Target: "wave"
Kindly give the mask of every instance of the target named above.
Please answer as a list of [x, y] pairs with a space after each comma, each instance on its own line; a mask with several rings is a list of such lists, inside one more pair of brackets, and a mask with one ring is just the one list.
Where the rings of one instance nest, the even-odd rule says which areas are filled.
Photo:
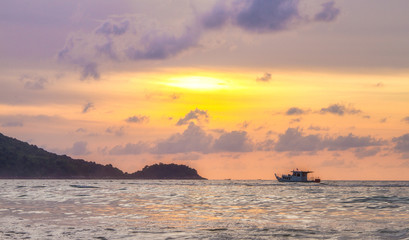
[[96, 186], [82, 185], [76, 185], [72, 184], [74, 185], [70, 185], [70, 187], [79, 188], [100, 188]]

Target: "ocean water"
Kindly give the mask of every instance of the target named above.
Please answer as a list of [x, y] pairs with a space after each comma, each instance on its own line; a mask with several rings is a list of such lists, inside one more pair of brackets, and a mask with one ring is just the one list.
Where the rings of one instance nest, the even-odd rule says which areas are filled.
[[0, 180], [0, 239], [409, 239], [409, 182], [330, 181], [325, 181], [319, 184], [304, 183], [279, 183], [275, 181], [241, 181], [139, 180]]

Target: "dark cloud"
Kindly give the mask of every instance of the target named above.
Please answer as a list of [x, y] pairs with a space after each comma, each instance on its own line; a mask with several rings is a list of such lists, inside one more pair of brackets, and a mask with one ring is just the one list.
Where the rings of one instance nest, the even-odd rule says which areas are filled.
[[149, 117], [148, 116], [144, 116], [140, 115], [138, 116], [132, 116], [126, 119], [126, 122], [131, 123], [142, 123], [147, 122], [149, 121]]
[[176, 153], [194, 152], [209, 153], [211, 150], [211, 145], [214, 138], [210, 135], [206, 134], [206, 132], [198, 126], [197, 126], [191, 121], [188, 127], [182, 134], [178, 133], [174, 134], [167, 139], [159, 142], [157, 144], [152, 150], [153, 153], [161, 154]]
[[330, 128], [325, 128], [323, 127], [310, 125], [310, 128], [309, 126], [308, 130], [321, 131], [328, 131], [329, 129]]
[[129, 46], [125, 51], [126, 56], [130, 59], [135, 61], [144, 60], [161, 60], [169, 58], [179, 54], [188, 49], [197, 45], [197, 43], [201, 34], [197, 28], [193, 27], [186, 27], [184, 33], [179, 36], [169, 33], [158, 33], [154, 31], [151, 32], [142, 37], [143, 41], [142, 46]]
[[109, 152], [110, 155], [135, 155], [140, 154], [147, 151], [148, 147], [146, 143], [140, 142], [139, 142], [135, 144], [129, 143], [124, 146], [120, 145], [118, 145], [112, 148]]
[[299, 18], [298, 5], [299, 1], [295, 0], [254, 0], [250, 1], [248, 0], [242, 2], [239, 5], [242, 7], [239, 11], [235, 17], [234, 21], [236, 25], [248, 31], [261, 33], [268, 32], [273, 32], [288, 29], [292, 23]]
[[357, 148], [354, 152], [356, 157], [360, 158], [364, 158], [372, 156], [374, 156], [380, 152], [381, 150], [381, 148], [379, 147], [376, 147], [372, 148]]
[[393, 141], [395, 144], [394, 150], [397, 152], [402, 153], [409, 153], [409, 133], [407, 134], [405, 134], [399, 137], [396, 137], [392, 139], [392, 143]]
[[246, 131], [231, 131], [233, 132], [224, 133], [217, 139], [215, 140], [214, 145], [213, 147], [214, 151], [229, 152], [249, 152], [253, 150], [253, 145], [251, 141], [248, 136]]
[[113, 35], [118, 36], [122, 35], [127, 32], [130, 28], [130, 24], [129, 20], [124, 20], [120, 22], [114, 22], [111, 20], [109, 20], [105, 22], [95, 30], [96, 35], [97, 34], [101, 34], [107, 36], [111, 36]]
[[245, 121], [238, 125], [240, 128], [245, 129], [249, 127], [250, 123], [251, 122]]
[[24, 124], [22, 122], [18, 121], [13, 121], [9, 122], [6, 122], [1, 125], [3, 127], [23, 127]]
[[45, 77], [29, 75], [23, 75], [19, 80], [24, 82], [24, 88], [30, 90], [42, 90], [45, 88], [45, 84], [49, 83], [48, 82], [48, 81]]
[[190, 112], [185, 115], [185, 117], [179, 119], [176, 125], [184, 125], [189, 123], [191, 119], [192, 120], [197, 120], [204, 119], [206, 122], [208, 119], [208, 114], [206, 110], [201, 110], [197, 108], [195, 110], [191, 110]]
[[280, 134], [277, 142], [274, 149], [279, 152], [285, 152], [283, 151], [294, 152], [307, 152], [305, 151], [313, 152], [326, 149], [330, 151], [334, 151], [338, 150], [342, 151], [354, 148], [377, 147], [386, 144], [386, 141], [380, 139], [376, 139], [369, 136], [361, 137], [353, 135], [352, 133], [346, 136], [340, 136], [333, 138], [328, 137], [324, 138], [319, 135], [304, 135], [302, 131], [298, 128], [288, 128], [284, 134]]
[[341, 116], [342, 116], [345, 114], [358, 114], [362, 112], [361, 110], [355, 109], [351, 107], [347, 107], [343, 105], [339, 104], [334, 104], [329, 106], [326, 108], [322, 108], [320, 111], [321, 114], [332, 113], [330, 114], [335, 114]]
[[381, 118], [379, 122], [381, 123], [383, 123], [387, 122], [387, 119], [389, 118], [383, 118], [382, 119]]
[[286, 115], [301, 115], [305, 113], [306, 113], [306, 111], [302, 109], [295, 107], [291, 107], [293, 108], [290, 108], [287, 110]]
[[225, 25], [229, 19], [231, 14], [229, 10], [226, 6], [224, 1], [218, 1], [214, 6], [211, 11], [210, 11], [202, 16], [201, 17], [200, 21], [204, 28], [211, 29], [216, 29], [221, 27]]
[[271, 139], [267, 139], [267, 140], [260, 142], [258, 142], [255, 146], [255, 150], [260, 151], [274, 151], [275, 141]]
[[340, 150], [346, 150], [352, 148], [358, 148], [372, 146], [380, 146], [385, 144], [386, 142], [380, 139], [376, 139], [369, 136], [363, 137], [356, 136], [351, 133], [349, 135], [345, 136], [339, 136], [335, 138], [331, 139], [327, 139], [324, 141], [327, 146], [329, 151]]
[[408, 123], [409, 123], [409, 116], [406, 117], [401, 120], [405, 122]]
[[82, 69], [81, 74], [81, 80], [85, 80], [89, 78], [91, 78], [95, 80], [97, 80], [100, 78], [100, 74], [98, 70], [98, 66], [97, 63], [93, 62], [89, 62], [82, 65], [81, 64]]
[[[108, 59], [110, 59], [114, 61], [118, 61], [119, 59], [119, 58], [115, 49], [113, 41], [107, 41], [107, 42], [100, 45], [96, 45], [95, 48], [97, 55], [108, 57]], [[97, 71], [98, 75], [100, 74]]]
[[99, 45], [93, 42], [96, 40], [93, 38], [88, 39], [83, 36], [71, 36], [66, 42], [65, 46], [59, 51], [57, 56], [59, 61], [63, 63], [68, 63], [81, 69], [80, 80], [85, 81], [83, 80], [91, 79], [98, 80], [100, 77], [100, 73], [98, 69], [99, 66], [96, 60], [100, 58], [101, 53], [93, 52], [95, 53], [90, 53], [90, 51], [99, 49]]
[[74, 132], [81, 133], [86, 133], [87, 131], [87, 130], [83, 128], [79, 128]]
[[108, 127], [105, 131], [106, 133], [113, 134], [119, 137], [123, 136], [125, 133], [125, 127], [123, 126], [119, 127]]
[[86, 103], [83, 107], [82, 113], [86, 113], [93, 109], [95, 109], [95, 107], [93, 103], [91, 102], [87, 102], [89, 103]]
[[269, 82], [271, 79], [271, 73], [264, 73], [265, 74], [261, 77], [257, 77], [256, 80], [256, 81], [263, 82]]
[[296, 123], [301, 122], [301, 118], [293, 118], [295, 119], [291, 119], [290, 121], [291, 125], [292, 123]]
[[340, 9], [336, 8], [335, 6], [335, 2], [331, 1], [323, 4], [322, 5], [322, 11], [316, 14], [314, 18], [315, 21], [319, 21], [330, 22], [335, 20], [340, 13]]
[[[99, 79], [101, 74], [99, 68], [103, 67], [106, 60], [115, 62], [157, 60], [164, 60], [177, 56], [190, 49], [201, 46], [200, 41], [206, 30], [221, 28], [230, 24], [251, 33], [268, 33], [282, 31], [301, 24], [307, 24], [311, 22], [307, 17], [301, 17], [298, 10], [299, 0], [247, 0], [230, 3], [218, 0], [208, 13], [200, 14], [187, 25], [175, 27], [169, 24], [161, 28], [150, 19], [120, 15], [106, 19], [95, 30], [88, 33], [77, 33], [70, 36], [65, 45], [58, 54], [58, 59], [62, 62], [81, 68], [81, 80], [90, 79]], [[332, 2], [323, 5], [323, 10], [315, 15], [318, 21], [332, 21], [340, 11], [334, 7]], [[258, 81], [270, 81], [271, 74], [267, 73]]]
[[316, 151], [324, 149], [320, 135], [310, 135], [304, 136], [302, 132], [299, 128], [288, 128], [284, 134], [280, 134], [277, 142], [275, 146], [275, 150], [279, 152], [290, 151], [296, 151], [294, 152], [303, 151]]
[[67, 155], [87, 155], [91, 153], [87, 148], [87, 142], [83, 141], [77, 141], [79, 142], [75, 142], [71, 148], [69, 148], [64, 151]]

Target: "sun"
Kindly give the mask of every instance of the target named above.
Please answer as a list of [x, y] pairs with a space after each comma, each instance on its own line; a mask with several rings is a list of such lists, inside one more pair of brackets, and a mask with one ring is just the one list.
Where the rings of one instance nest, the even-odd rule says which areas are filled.
[[187, 89], [199, 91], [205, 91], [218, 90], [223, 89], [228, 87], [227, 83], [224, 81], [216, 78], [201, 76], [186, 76], [184, 77], [178, 77], [170, 78], [165, 84], [164, 82], [165, 85], [174, 87]]

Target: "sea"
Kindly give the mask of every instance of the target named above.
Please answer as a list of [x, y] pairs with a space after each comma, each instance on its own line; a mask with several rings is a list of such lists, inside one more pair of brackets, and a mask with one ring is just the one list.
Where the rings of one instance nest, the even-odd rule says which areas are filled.
[[271, 180], [88, 180], [0, 180], [0, 239], [150, 239], [409, 239], [409, 181], [323, 181], [319, 183], [281, 183]]

